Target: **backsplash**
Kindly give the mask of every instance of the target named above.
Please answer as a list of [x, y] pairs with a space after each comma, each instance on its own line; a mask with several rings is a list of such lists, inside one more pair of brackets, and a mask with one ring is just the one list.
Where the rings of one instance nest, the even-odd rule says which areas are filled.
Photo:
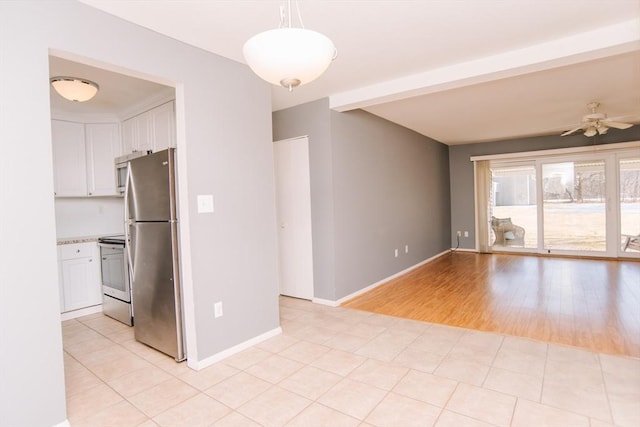
[[96, 197], [92, 198], [55, 198], [56, 234], [58, 239], [82, 236], [93, 236], [115, 234], [121, 234], [124, 230], [124, 217], [123, 198], [113, 197]]

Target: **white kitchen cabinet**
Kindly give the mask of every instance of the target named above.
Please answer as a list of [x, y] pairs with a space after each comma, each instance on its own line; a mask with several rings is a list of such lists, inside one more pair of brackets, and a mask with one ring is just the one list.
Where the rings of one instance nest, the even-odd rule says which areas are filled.
[[96, 242], [82, 243], [62, 245], [58, 246], [59, 276], [61, 292], [61, 313], [102, 304], [102, 294], [100, 273], [99, 252]]
[[152, 116], [152, 127], [153, 133], [152, 137], [153, 143], [153, 151], [156, 152], [171, 147], [175, 147], [175, 121], [174, 102], [172, 101], [157, 107], [150, 111]]
[[123, 121], [123, 146], [129, 151], [125, 151], [125, 154], [140, 151], [153, 151], [153, 135], [152, 122], [153, 118], [151, 112], [146, 112]]
[[115, 196], [119, 195], [116, 185], [114, 159], [122, 153], [118, 123], [107, 123], [87, 124], [57, 120], [52, 120], [52, 140], [54, 167], [54, 194], [58, 197]]
[[86, 146], [87, 178], [88, 196], [104, 196], [119, 195], [116, 185], [114, 159], [121, 154], [120, 144], [119, 127], [118, 123], [85, 124]]
[[122, 122], [122, 128], [121, 126], [122, 134], [122, 151], [123, 155], [128, 154], [134, 152], [134, 146], [137, 146], [135, 140], [137, 137], [137, 123], [134, 119], [129, 119]]
[[54, 195], [61, 197], [66, 197], [87, 196], [86, 162], [86, 154], [84, 132], [84, 124], [57, 120], [52, 120], [52, 130], [54, 178]]
[[157, 107], [126, 120], [122, 124], [123, 154], [127, 154], [138, 151], [149, 151], [156, 152], [171, 147], [175, 147], [175, 121], [174, 102], [170, 101]]

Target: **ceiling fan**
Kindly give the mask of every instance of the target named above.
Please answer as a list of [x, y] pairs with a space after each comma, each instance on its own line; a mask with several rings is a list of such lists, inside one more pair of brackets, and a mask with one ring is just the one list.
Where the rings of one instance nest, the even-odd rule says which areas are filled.
[[566, 132], [562, 133], [561, 136], [565, 136], [584, 130], [584, 135], [588, 137], [594, 136], [597, 134], [605, 134], [609, 128], [624, 129], [629, 128], [634, 125], [628, 123], [618, 122], [607, 119], [606, 113], [597, 113], [596, 110], [600, 104], [599, 102], [590, 102], [587, 106], [592, 112], [582, 117], [582, 125]]

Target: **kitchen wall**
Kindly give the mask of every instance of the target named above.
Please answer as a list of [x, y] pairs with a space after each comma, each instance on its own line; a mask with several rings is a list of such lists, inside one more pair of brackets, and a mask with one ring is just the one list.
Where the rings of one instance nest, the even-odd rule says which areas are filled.
[[[255, 76], [247, 67], [134, 25], [75, 1], [38, 2], [0, 1], [0, 139], [3, 149], [0, 164], [0, 234], [6, 244], [2, 246], [0, 316], [0, 337], [12, 349], [1, 354], [0, 365], [12, 369], [3, 369], [0, 391], [0, 418], [3, 424], [14, 426], [55, 426], [66, 420], [56, 257], [56, 228], [54, 208], [49, 93], [49, 53], [59, 56], [176, 87], [178, 177], [180, 194], [182, 277], [184, 290], [189, 364], [201, 362], [223, 351], [274, 330], [279, 326], [273, 167], [270, 86]], [[215, 213], [197, 214], [196, 195], [214, 194]], [[215, 320], [212, 307], [218, 300], [224, 303], [224, 316]]]
[[[536, 137], [477, 144], [454, 145], [449, 147], [449, 152], [451, 196], [451, 247], [457, 246], [455, 230], [469, 230], [469, 238], [460, 238], [460, 248], [469, 249], [475, 249], [475, 242], [476, 238], [475, 223], [474, 187], [473, 164], [469, 157], [484, 155], [533, 151], [594, 145], [594, 139], [579, 134], [563, 137], [556, 135]], [[640, 140], [640, 126], [635, 126], [626, 130], [620, 130], [610, 129], [607, 134], [597, 136], [596, 144], [605, 144]]]
[[91, 198], [55, 198], [55, 207], [56, 233], [57, 238], [70, 237], [110, 235], [124, 233], [124, 213], [123, 198], [113, 197], [93, 197]]
[[[312, 224], [314, 259], [314, 297], [335, 301], [408, 268], [449, 248], [450, 215], [448, 154], [447, 146], [363, 111], [340, 113], [329, 110], [327, 99], [317, 101], [273, 113], [274, 141], [302, 135], [309, 135], [312, 209]], [[409, 252], [405, 254], [405, 245], [409, 246]], [[395, 258], [394, 249], [400, 253]]]

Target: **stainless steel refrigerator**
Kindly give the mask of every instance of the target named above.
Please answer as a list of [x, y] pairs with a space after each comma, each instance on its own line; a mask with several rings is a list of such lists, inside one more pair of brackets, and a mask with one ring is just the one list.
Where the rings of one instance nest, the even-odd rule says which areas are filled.
[[125, 229], [127, 236], [127, 250], [131, 281], [135, 339], [173, 357], [178, 361], [185, 360], [185, 348], [183, 338], [182, 305], [179, 275], [177, 219], [175, 180], [175, 149], [171, 148], [129, 161], [125, 194]]

